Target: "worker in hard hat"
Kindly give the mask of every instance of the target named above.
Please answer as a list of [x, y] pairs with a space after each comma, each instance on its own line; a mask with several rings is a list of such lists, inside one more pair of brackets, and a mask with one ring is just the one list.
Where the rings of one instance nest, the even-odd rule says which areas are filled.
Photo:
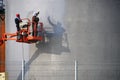
[[20, 22], [22, 22], [21, 17], [20, 19], [20, 14], [16, 14], [15, 22], [18, 33], [20, 30]]
[[22, 22], [21, 17], [20, 19], [20, 14], [16, 14], [15, 22], [17, 30], [17, 40], [20, 40], [21, 39], [20, 30], [21, 30], [20, 27], [20, 22]]
[[32, 30], [33, 30], [32, 34], [33, 36], [37, 36], [37, 28], [39, 20], [38, 14], [40, 13], [38, 11], [37, 13], [33, 13], [32, 20]]

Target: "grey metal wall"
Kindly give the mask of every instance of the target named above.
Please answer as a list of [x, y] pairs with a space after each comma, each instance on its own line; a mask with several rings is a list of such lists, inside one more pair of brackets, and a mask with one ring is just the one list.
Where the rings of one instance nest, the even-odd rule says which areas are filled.
[[[6, 50], [7, 54], [6, 56], [7, 64], [6, 68], [9, 74], [8, 74], [10, 79], [14, 79], [21, 80], [21, 63], [22, 53], [24, 53], [24, 58], [26, 62], [25, 67], [26, 65], [25, 77], [29, 80], [40, 80], [38, 79], [47, 80], [47, 79], [54, 80], [69, 80], [73, 80], [75, 76], [74, 75], [74, 60], [76, 59], [78, 62], [78, 80], [119, 80], [119, 60], [120, 62], [119, 55], [120, 50], [119, 43], [120, 39], [119, 37], [120, 33], [119, 29], [120, 23], [119, 24], [120, 16], [119, 18], [120, 1], [118, 0], [63, 0], [43, 0], [45, 1], [39, 0], [11, 0], [9, 1], [7, 0], [7, 7], [6, 22], [7, 26], [6, 31], [11, 32], [15, 32], [16, 30], [14, 23], [14, 18], [16, 13], [20, 13], [22, 18], [23, 17], [31, 17], [33, 12], [36, 11], [40, 10], [40, 16], [39, 14], [40, 20], [44, 22], [44, 27], [47, 28], [46, 30], [50, 29], [48, 33], [47, 34], [48, 40], [50, 40], [46, 43], [40, 43], [28, 45], [24, 44], [17, 43], [13, 41], [8, 41], [6, 44]], [[50, 21], [53, 23], [56, 25], [51, 25]], [[48, 20], [48, 16], [50, 16], [50, 20], [51, 21]], [[54, 31], [50, 32], [52, 29]], [[56, 23], [59, 22], [58, 24]]]

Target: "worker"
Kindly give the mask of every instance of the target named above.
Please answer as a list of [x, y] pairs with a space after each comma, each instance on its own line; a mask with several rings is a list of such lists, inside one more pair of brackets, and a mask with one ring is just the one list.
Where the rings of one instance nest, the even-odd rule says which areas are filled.
[[38, 11], [37, 13], [33, 13], [32, 22], [32, 31], [33, 29], [32, 34], [33, 36], [37, 36], [37, 28], [39, 20], [38, 14], [40, 13]]
[[17, 30], [17, 40], [20, 40], [22, 36], [21, 37], [20, 30], [21, 30], [20, 27], [20, 22], [22, 22], [21, 17], [20, 19], [20, 14], [16, 14], [15, 22]]
[[20, 19], [20, 14], [16, 14], [15, 22], [18, 33], [21, 29], [20, 28], [20, 22], [22, 22], [21, 17]]

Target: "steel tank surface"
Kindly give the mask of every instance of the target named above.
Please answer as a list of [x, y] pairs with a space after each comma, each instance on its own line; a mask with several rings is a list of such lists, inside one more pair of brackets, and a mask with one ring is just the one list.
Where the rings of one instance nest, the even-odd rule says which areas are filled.
[[[119, 69], [120, 65], [119, 64], [120, 60], [119, 57], [120, 49], [119, 45], [120, 37], [119, 39], [120, 31], [120, 22], [119, 24], [120, 19], [119, 15], [120, 13], [119, 8], [120, 10], [120, 1], [118, 0], [62, 0], [10, 0], [6, 0], [6, 13], [6, 32], [15, 32], [16, 28], [14, 22], [15, 15], [16, 13], [20, 13], [21, 14], [21, 18], [27, 17], [31, 19], [33, 12], [41, 11], [40, 12], [39, 17], [41, 22], [43, 22], [45, 30], [47, 31], [46, 34], [47, 40], [46, 38], [46, 43], [37, 42], [36, 44], [32, 44], [18, 43], [14, 41], [7, 41], [6, 44], [6, 69], [8, 73], [8, 77], [10, 80], [14, 79], [15, 80], [21, 80], [22, 78], [22, 60], [24, 56], [24, 62], [25, 60], [24, 69], [24, 78], [27, 80], [41, 80], [39, 79], [46, 80], [74, 80], [76, 75], [78, 80], [118, 80], [120, 79], [119, 75], [120, 75]], [[75, 60], [77, 60], [77, 73], [75, 76]]]

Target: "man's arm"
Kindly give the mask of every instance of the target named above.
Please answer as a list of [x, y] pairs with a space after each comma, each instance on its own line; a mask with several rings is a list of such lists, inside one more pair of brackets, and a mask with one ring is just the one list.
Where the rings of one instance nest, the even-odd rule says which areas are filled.
[[54, 26], [56, 25], [50, 20], [50, 16], [48, 16], [48, 20], [51, 25]]

